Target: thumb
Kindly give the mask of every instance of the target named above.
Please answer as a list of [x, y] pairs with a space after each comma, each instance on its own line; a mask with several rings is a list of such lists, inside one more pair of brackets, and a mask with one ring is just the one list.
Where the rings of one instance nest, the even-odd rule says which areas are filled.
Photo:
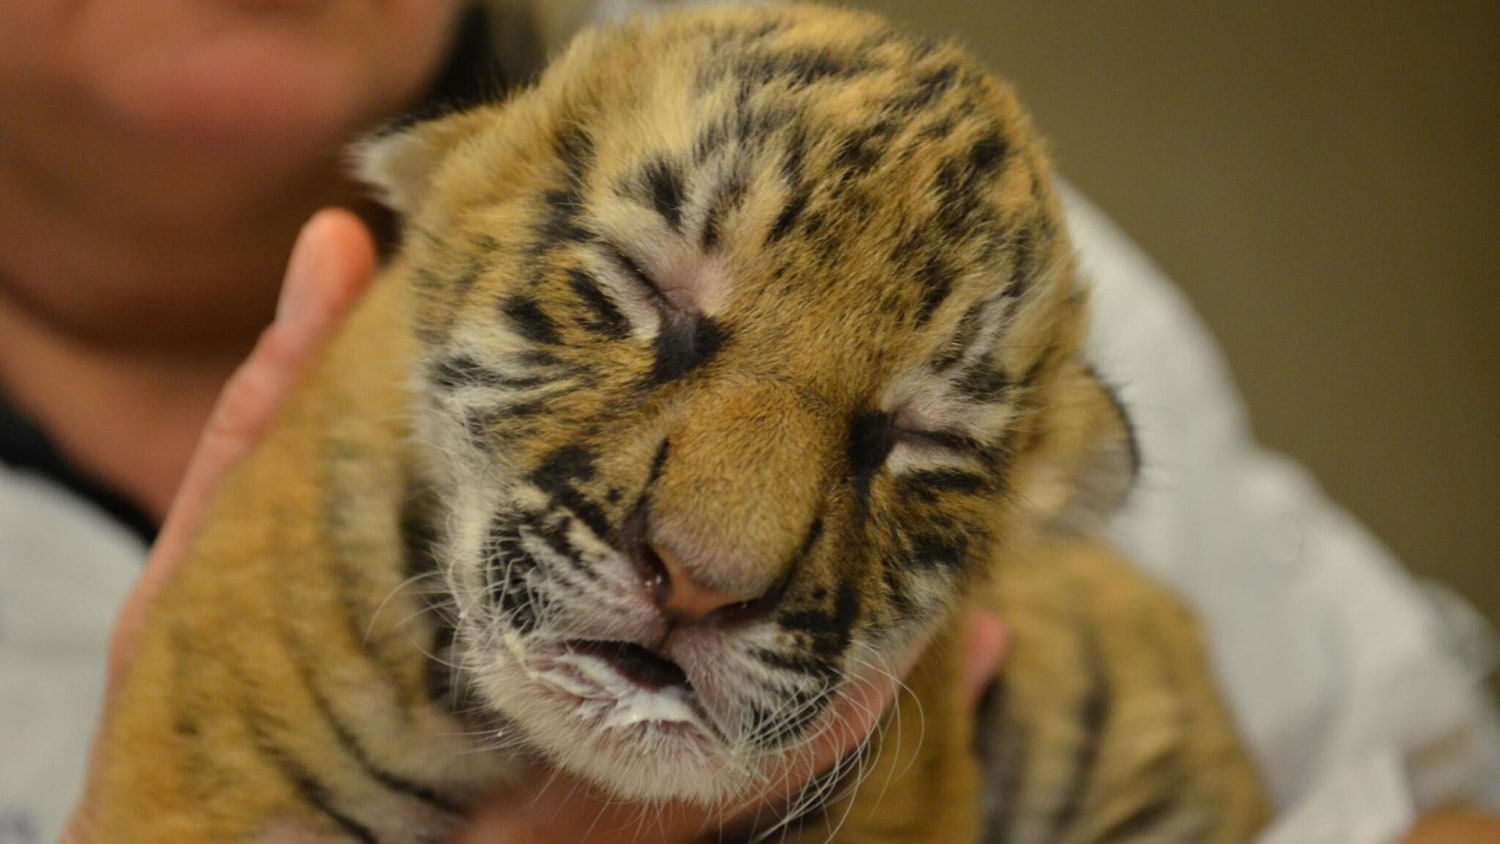
[[965, 639], [963, 661], [962, 692], [970, 710], [977, 707], [985, 690], [994, 679], [1010, 646], [1009, 632], [998, 614], [989, 610], [971, 610], [966, 619]]

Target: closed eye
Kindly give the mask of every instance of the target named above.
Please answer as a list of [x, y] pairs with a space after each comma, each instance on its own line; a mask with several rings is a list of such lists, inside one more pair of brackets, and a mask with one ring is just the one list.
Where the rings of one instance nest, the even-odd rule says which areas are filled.
[[986, 449], [986, 445], [969, 434], [941, 426], [910, 405], [905, 405], [890, 415], [892, 432], [896, 442], [924, 452], [941, 451], [963, 454], [976, 454]]
[[633, 282], [659, 305], [665, 307], [672, 307], [671, 303], [657, 284], [638, 262], [622, 249], [614, 244], [609, 244], [607, 248], [609, 258], [619, 271]]
[[867, 488], [871, 478], [896, 454], [904, 465], [914, 458], [920, 463], [970, 463], [966, 458], [982, 456], [986, 449], [985, 444], [966, 434], [945, 430], [930, 430], [916, 426], [917, 420], [907, 410], [894, 413], [870, 412], [855, 415], [851, 420], [849, 432], [849, 464], [859, 486]]
[[969, 435], [960, 432], [941, 430], [927, 430], [904, 427], [898, 424], [894, 429], [895, 441], [921, 450], [939, 450], [967, 454], [978, 454], [986, 449], [985, 444]]

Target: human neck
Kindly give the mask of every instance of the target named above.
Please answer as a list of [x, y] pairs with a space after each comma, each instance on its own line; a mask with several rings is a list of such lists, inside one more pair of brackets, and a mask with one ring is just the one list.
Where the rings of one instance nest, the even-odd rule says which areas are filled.
[[10, 398], [38, 423], [68, 460], [160, 521], [164, 515], [219, 386], [235, 365], [233, 356], [206, 356], [199, 359], [146, 353], [115, 354], [37, 319], [10, 300], [0, 298], [0, 383]]
[[164, 167], [124, 166], [109, 184], [76, 191], [43, 182], [0, 153], [0, 389], [38, 422], [69, 460], [115, 489], [159, 520], [164, 514], [216, 394], [273, 314], [282, 271], [298, 227], [315, 208], [348, 198], [349, 192], [338, 180], [319, 176], [217, 196], [197, 178], [200, 170], [212, 172], [211, 162], [180, 162]]

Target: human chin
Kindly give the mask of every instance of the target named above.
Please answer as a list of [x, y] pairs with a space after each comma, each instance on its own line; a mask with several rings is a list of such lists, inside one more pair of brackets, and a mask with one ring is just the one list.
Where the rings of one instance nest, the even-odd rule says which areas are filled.
[[456, 3], [419, 0], [391, 3], [353, 0], [156, 0], [148, 32], [141, 19], [110, 21], [111, 12], [101, 9], [91, 36], [116, 42], [99, 45], [96, 80], [108, 108], [146, 137], [249, 157], [294, 155], [336, 147], [370, 123], [382, 119], [416, 97], [441, 60], [454, 19]]

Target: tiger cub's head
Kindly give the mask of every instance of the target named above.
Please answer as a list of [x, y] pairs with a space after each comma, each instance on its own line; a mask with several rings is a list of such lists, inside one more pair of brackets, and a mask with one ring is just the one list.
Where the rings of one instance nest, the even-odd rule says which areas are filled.
[[448, 512], [438, 521], [467, 682], [547, 756], [628, 796], [721, 799], [808, 745], [835, 699], [940, 623], [1008, 547], [1074, 518], [1077, 503], [1107, 504], [1124, 494], [1134, 465], [1122, 417], [1078, 355], [1086, 308], [1042, 154], [1012, 94], [954, 47], [911, 36], [861, 12], [767, 7], [687, 12], [583, 35], [534, 87], [508, 101], [382, 136], [363, 149], [363, 170], [405, 217], [405, 243], [393, 269], [411, 289], [422, 435]]

